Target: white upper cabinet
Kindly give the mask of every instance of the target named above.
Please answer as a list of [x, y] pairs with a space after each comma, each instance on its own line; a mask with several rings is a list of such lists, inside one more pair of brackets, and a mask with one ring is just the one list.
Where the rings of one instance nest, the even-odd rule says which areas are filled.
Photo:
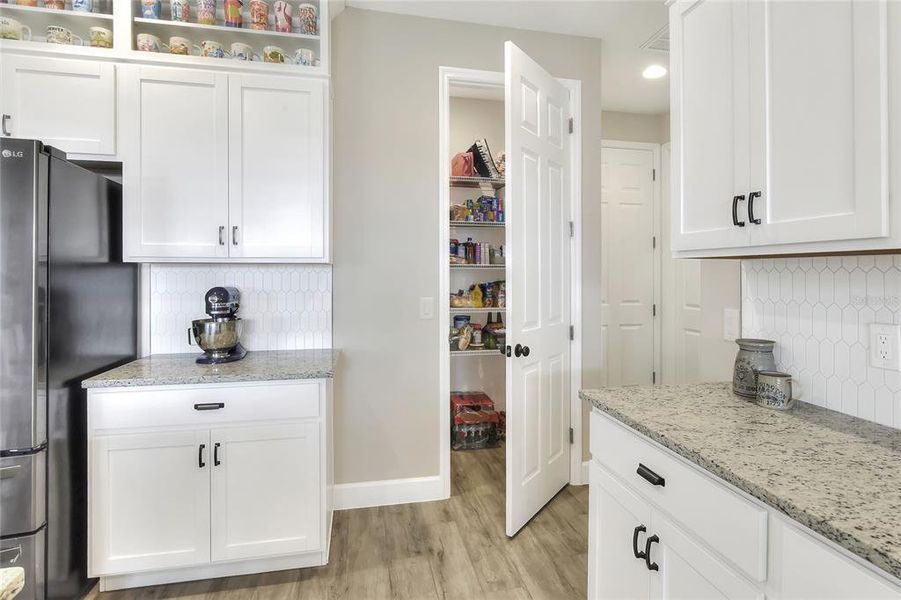
[[229, 81], [229, 162], [229, 212], [232, 230], [230, 256], [259, 259], [306, 258], [312, 261], [326, 260], [327, 236], [327, 196], [326, 93], [326, 86], [323, 80], [234, 74]]
[[894, 231], [890, 220], [889, 91], [899, 63], [889, 63], [891, 31], [899, 32], [899, 18], [884, 1], [726, 2], [679, 0], [671, 6], [673, 189], [673, 249], [680, 256], [725, 256], [873, 250], [901, 246], [901, 231]]
[[179, 258], [186, 259], [210, 259], [227, 257], [228, 194], [228, 152], [227, 75], [203, 71], [140, 66], [128, 69], [124, 106], [128, 107], [124, 130], [125, 158], [123, 168], [126, 255], [132, 260]]
[[3, 116], [3, 134], [21, 138], [33, 138], [60, 149], [67, 153], [93, 155], [96, 159], [113, 158], [116, 153], [116, 65], [107, 62], [29, 56], [4, 53], [0, 62], [0, 112]]

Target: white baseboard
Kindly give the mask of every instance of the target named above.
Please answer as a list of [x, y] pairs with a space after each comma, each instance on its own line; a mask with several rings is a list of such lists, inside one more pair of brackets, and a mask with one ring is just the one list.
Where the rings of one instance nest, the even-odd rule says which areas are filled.
[[588, 461], [583, 461], [581, 465], [581, 482], [583, 485], [589, 483], [589, 468], [590, 460]]
[[446, 499], [441, 478], [435, 476], [361, 482], [357, 483], [338, 484], [334, 485], [334, 510], [341, 510], [439, 500]]

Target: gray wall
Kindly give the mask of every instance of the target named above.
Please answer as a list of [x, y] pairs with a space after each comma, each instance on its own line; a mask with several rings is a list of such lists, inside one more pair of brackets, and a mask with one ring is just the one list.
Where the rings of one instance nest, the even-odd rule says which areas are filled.
[[669, 118], [669, 113], [655, 114], [647, 114], [611, 111], [602, 111], [602, 130], [603, 138], [611, 140], [653, 143], [663, 143], [670, 141]]
[[[556, 76], [582, 80], [583, 228], [583, 388], [600, 386], [600, 240], [594, 232], [600, 232], [600, 88], [601, 40], [420, 18], [347, 8], [333, 22], [334, 159], [333, 163], [334, 243], [334, 345], [343, 351], [340, 374], [336, 380], [335, 439], [336, 483], [436, 475], [439, 471], [438, 344], [443, 337], [435, 320], [418, 320], [419, 298], [437, 296], [439, 259], [437, 244], [438, 208], [438, 66], [448, 66], [503, 71], [503, 43], [510, 39]], [[436, 298], [437, 310], [445, 309], [445, 298]]]

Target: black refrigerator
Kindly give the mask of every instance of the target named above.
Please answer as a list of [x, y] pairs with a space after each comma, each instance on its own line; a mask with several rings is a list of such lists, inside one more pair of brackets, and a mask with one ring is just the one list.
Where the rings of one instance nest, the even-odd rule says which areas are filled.
[[86, 395], [80, 384], [84, 378], [136, 358], [138, 266], [121, 262], [121, 185], [66, 160], [64, 154], [37, 141], [0, 137], [0, 568], [15, 569], [5, 572], [24, 581], [20, 599], [78, 598], [88, 591], [87, 568], [87, 486]]

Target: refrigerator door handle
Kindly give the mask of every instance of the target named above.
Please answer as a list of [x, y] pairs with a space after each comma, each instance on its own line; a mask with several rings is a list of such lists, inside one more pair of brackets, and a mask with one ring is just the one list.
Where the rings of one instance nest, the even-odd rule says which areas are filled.
[[5, 136], [12, 136], [11, 132], [7, 129], [7, 124], [12, 115], [6, 114], [2, 114], [2, 134]]

